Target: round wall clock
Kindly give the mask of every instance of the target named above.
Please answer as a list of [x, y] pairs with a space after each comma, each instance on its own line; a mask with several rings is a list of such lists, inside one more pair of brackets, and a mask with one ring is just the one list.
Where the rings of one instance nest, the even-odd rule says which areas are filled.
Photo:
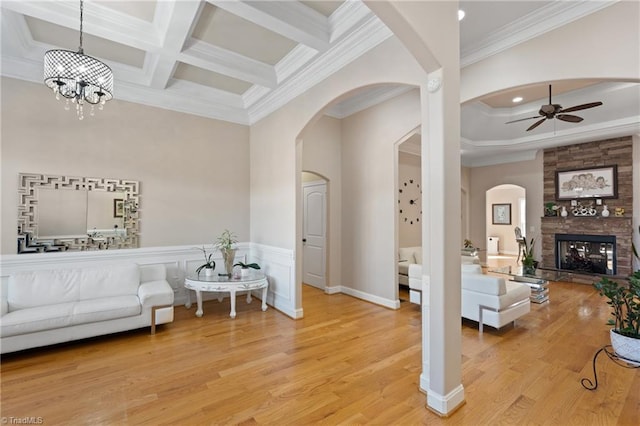
[[401, 221], [412, 225], [419, 222], [422, 214], [420, 200], [421, 192], [420, 183], [416, 180], [410, 179], [401, 184], [399, 190], [399, 196], [398, 200], [400, 217]]

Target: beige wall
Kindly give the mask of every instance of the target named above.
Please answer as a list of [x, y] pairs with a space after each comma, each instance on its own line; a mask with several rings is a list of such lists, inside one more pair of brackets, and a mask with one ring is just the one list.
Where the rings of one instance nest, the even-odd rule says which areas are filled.
[[327, 180], [328, 235], [327, 242], [327, 287], [341, 286], [341, 242], [342, 228], [341, 224], [342, 196], [342, 186], [341, 153], [342, 142], [341, 135], [342, 127], [341, 120], [326, 116], [322, 116], [314, 125], [310, 126], [304, 134], [302, 145], [302, 169], [318, 174]]
[[[523, 187], [526, 193], [527, 210], [526, 215], [527, 229], [522, 232], [531, 237], [540, 234], [540, 218], [543, 213], [543, 174], [542, 151], [536, 155], [535, 160], [490, 166], [471, 168], [469, 172], [469, 185], [470, 239], [480, 247], [486, 249], [487, 228], [486, 223], [491, 221], [491, 217], [487, 214], [492, 211], [487, 207], [487, 199], [486, 194], [488, 190], [498, 185], [511, 184]], [[509, 239], [505, 234], [505, 242]], [[514, 227], [510, 227], [512, 234]], [[537, 253], [538, 258], [541, 253]], [[540, 249], [539, 245], [536, 249]]]
[[249, 234], [249, 127], [116, 100], [112, 101], [94, 117], [87, 116], [80, 122], [73, 111], [65, 111], [63, 107], [43, 85], [2, 77], [1, 175], [2, 179], [2, 254], [16, 253], [17, 201], [18, 173], [23, 172], [140, 180], [140, 245], [144, 247], [209, 243], [225, 228], [233, 230], [241, 241], [248, 241]]
[[[402, 198], [398, 192], [397, 197], [402, 203], [396, 205], [398, 212], [398, 243], [399, 247], [406, 247], [421, 246], [422, 242], [422, 223], [421, 204], [419, 199], [416, 208], [408, 207], [406, 203], [407, 197]], [[399, 189], [403, 189], [404, 183], [411, 185], [410, 180], [413, 180], [413, 185], [417, 184], [421, 184], [421, 157], [403, 152], [398, 152], [398, 183]], [[415, 213], [420, 218], [420, 222], [415, 220]], [[403, 214], [399, 213], [400, 209], [403, 209]]]
[[394, 243], [397, 217], [397, 190], [395, 183], [397, 166], [394, 153], [396, 143], [415, 129], [421, 123], [420, 96], [417, 89], [343, 119], [343, 186], [342, 213], [344, 262], [342, 276], [344, 285], [362, 291], [370, 292], [393, 301], [396, 297], [395, 260], [397, 256]]
[[640, 74], [640, 12], [640, 2], [632, 1], [620, 1], [608, 7], [554, 30], [469, 66], [461, 70], [461, 102], [465, 102], [486, 94], [512, 87], [534, 83], [566, 79], [597, 78], [638, 81]]

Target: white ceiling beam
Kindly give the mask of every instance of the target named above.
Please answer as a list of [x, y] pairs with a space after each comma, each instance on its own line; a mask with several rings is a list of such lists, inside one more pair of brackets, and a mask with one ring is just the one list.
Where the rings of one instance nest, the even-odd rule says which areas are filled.
[[162, 35], [161, 48], [158, 52], [158, 56], [154, 60], [150, 72], [150, 84], [153, 88], [160, 89], [166, 88], [173, 75], [176, 65], [177, 58], [184, 47], [201, 12], [201, 3], [188, 1], [183, 2], [161, 2], [163, 6], [157, 5], [161, 8], [157, 10], [154, 19], [158, 23], [157, 28], [158, 32]]
[[279, 34], [289, 39], [321, 51], [327, 50], [330, 45], [330, 31], [327, 18], [314, 10], [296, 1], [264, 1], [260, 2], [252, 1], [206, 0], [220, 8]]
[[177, 57], [180, 61], [205, 69], [238, 79], [263, 86], [273, 89], [277, 87], [276, 73], [273, 66], [255, 60], [239, 54], [195, 39], [191, 39], [187, 48]]

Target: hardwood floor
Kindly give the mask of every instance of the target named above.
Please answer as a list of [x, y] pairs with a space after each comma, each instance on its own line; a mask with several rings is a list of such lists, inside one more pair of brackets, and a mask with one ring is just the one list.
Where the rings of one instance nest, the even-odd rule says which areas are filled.
[[597, 349], [608, 343], [607, 305], [589, 285], [552, 282], [550, 303], [534, 305], [530, 314], [499, 331], [489, 327], [481, 337], [474, 322], [462, 322], [463, 349], [462, 366], [466, 403], [448, 419], [440, 418], [425, 408], [425, 396], [418, 388], [421, 360], [421, 315], [418, 306], [404, 301], [396, 312], [340, 294], [330, 295], [304, 285], [303, 294], [305, 318], [295, 321], [271, 308], [263, 313], [256, 300], [248, 306], [241, 295], [237, 302], [238, 316], [234, 321], [228, 318], [228, 302], [205, 301], [203, 318], [195, 318], [193, 308], [176, 307], [176, 322], [159, 327], [157, 335], [150, 335], [148, 329], [3, 356], [1, 364], [1, 407], [4, 418], [41, 417], [45, 424], [237, 424], [302, 425], [311, 424], [440, 425], [537, 424], [560, 425], [640, 425], [640, 371], [622, 368], [603, 356], [598, 361], [599, 389], [588, 392], [580, 384], [581, 377], [591, 377], [592, 358]]

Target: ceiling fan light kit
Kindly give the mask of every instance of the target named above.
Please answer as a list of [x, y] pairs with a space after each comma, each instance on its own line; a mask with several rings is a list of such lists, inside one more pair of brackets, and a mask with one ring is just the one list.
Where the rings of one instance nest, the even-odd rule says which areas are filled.
[[549, 104], [541, 106], [537, 116], [520, 119], [507, 122], [507, 124], [534, 119], [540, 119], [525, 130], [530, 131], [534, 129], [544, 122], [545, 120], [556, 119], [568, 122], [577, 123], [583, 121], [583, 118], [575, 115], [567, 114], [567, 113], [595, 107], [603, 105], [603, 102], [593, 102], [579, 105], [563, 109], [561, 105], [552, 103], [552, 85], [549, 85]]
[[94, 58], [84, 54], [83, 45], [83, 1], [80, 0], [80, 43], [78, 52], [61, 49], [50, 50], [45, 53], [44, 60], [44, 83], [54, 91], [57, 100], [61, 96], [66, 99], [65, 109], [69, 110], [69, 102], [76, 103], [76, 112], [79, 120], [84, 119], [84, 103], [91, 104], [90, 114], [94, 116], [94, 105], [99, 105], [99, 109], [103, 109], [105, 102], [113, 98], [113, 74], [109, 66]]

